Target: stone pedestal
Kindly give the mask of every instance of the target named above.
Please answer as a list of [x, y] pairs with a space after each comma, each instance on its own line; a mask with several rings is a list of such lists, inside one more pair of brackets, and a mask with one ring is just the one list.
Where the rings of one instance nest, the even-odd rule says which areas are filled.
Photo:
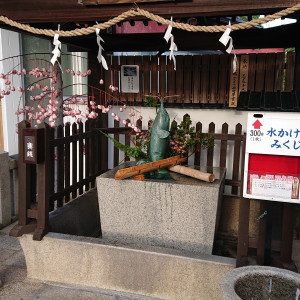
[[212, 253], [216, 225], [218, 227], [218, 219], [225, 176], [225, 169], [201, 167], [201, 171], [214, 173], [216, 177], [215, 183], [208, 183], [182, 175], [170, 172], [173, 179], [168, 181], [156, 180], [137, 181], [132, 179], [115, 180], [114, 175], [118, 169], [133, 166], [131, 161], [103, 174], [97, 178], [97, 185], [101, 225], [103, 238], [107, 238], [129, 243], [154, 245], [208, 254]]

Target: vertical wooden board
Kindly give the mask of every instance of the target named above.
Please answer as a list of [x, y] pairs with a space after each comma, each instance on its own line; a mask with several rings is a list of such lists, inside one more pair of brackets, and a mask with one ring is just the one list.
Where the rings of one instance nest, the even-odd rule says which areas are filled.
[[230, 75], [229, 60], [229, 55], [225, 54], [221, 54], [223, 55], [220, 55], [220, 60], [219, 79], [218, 86], [219, 94], [219, 98], [218, 103], [223, 104], [228, 103], [228, 91], [229, 87], [227, 85], [228, 79], [229, 73]]
[[[127, 93], [127, 95], [128, 99], [132, 106], [134, 104], [135, 94], [133, 93]], [[126, 59], [126, 64], [129, 65], [134, 65], [134, 56], [127, 56]]]
[[[83, 194], [83, 183], [82, 185], [83, 179], [83, 139], [80, 139], [79, 142], [78, 155], [79, 153], [79, 162], [78, 160], [79, 166], [79, 183], [80, 181], [79, 193], [80, 195]], [[82, 134], [83, 132], [83, 124], [81, 121], [79, 124], [79, 134]]]
[[[76, 184], [77, 182], [77, 145], [77, 140], [76, 140], [72, 142], [72, 185]], [[77, 134], [77, 124], [74, 122], [72, 125], [72, 136], [78, 135]], [[77, 197], [77, 189], [72, 191], [72, 197], [73, 199]]]
[[37, 173], [36, 188], [36, 192], [38, 201], [37, 214], [37, 227], [33, 235], [33, 240], [41, 240], [45, 234], [49, 232], [50, 227], [49, 226], [49, 182], [48, 178], [50, 165], [49, 162], [49, 139], [50, 127], [47, 123], [43, 123], [39, 126], [44, 130], [44, 153], [45, 157], [43, 162], [36, 165]]
[[[201, 148], [198, 153], [197, 151], [195, 154], [194, 162], [194, 165], [200, 166], [201, 152]], [[196, 127], [196, 131], [199, 131], [201, 134], [202, 130], [202, 124], [201, 122], [197, 122]]]
[[[264, 265], [265, 255], [265, 248], [266, 228], [266, 222], [267, 218], [265, 217], [259, 220], [259, 230], [257, 240], [257, 263], [260, 265]], [[262, 215], [266, 210], [267, 212], [267, 201], [260, 201], [260, 215]]]
[[[101, 164], [100, 157], [101, 156], [100, 151], [101, 153], [100, 146], [100, 135], [95, 131], [93, 131], [93, 138], [92, 136], [93, 142], [93, 152], [94, 154], [93, 159], [94, 173], [95, 173], [101, 168]], [[102, 127], [96, 122], [98, 122], [101, 117], [102, 113], [103, 112], [99, 112], [99, 114], [97, 118], [92, 120], [93, 128]]]
[[192, 80], [192, 57], [191, 55], [188, 55], [184, 56], [184, 64], [183, 73], [184, 79], [183, 77], [184, 89], [184, 103], [191, 103], [192, 101], [191, 102]]
[[[119, 165], [119, 149], [116, 147], [114, 147], [113, 162], [114, 166], [115, 167]], [[120, 126], [120, 122], [116, 120], [114, 120], [114, 128], [119, 128]], [[119, 134], [114, 134], [114, 139], [117, 141], [119, 141]]]
[[[208, 166], [212, 167], [213, 165], [214, 150], [214, 146], [212, 146], [207, 149], [207, 166]], [[215, 125], [212, 121], [209, 125], [209, 128], [208, 133], [211, 134], [215, 133]], [[214, 139], [211, 140], [214, 141]]]
[[285, 263], [289, 263], [291, 262], [293, 243], [293, 223], [294, 217], [295, 204], [289, 203], [283, 203], [283, 207], [282, 228], [282, 233], [280, 251], [280, 258], [281, 262]]
[[[125, 134], [125, 145], [130, 146], [130, 136], [129, 134]], [[130, 157], [126, 155], [125, 156], [125, 161], [130, 161]], [[127, 121], [127, 123], [125, 127], [128, 127], [128, 123], [130, 123], [130, 120], [129, 119], [125, 120]]]
[[[176, 94], [175, 83], [176, 85], [175, 77], [176, 71], [174, 70], [174, 66], [172, 62], [167, 58], [167, 95], [170, 96], [175, 96]], [[171, 97], [167, 99], [167, 102], [171, 103], [176, 102], [176, 97]]]
[[[64, 187], [64, 145], [62, 144], [57, 147], [57, 192], [59, 192], [63, 191]], [[63, 130], [63, 126], [61, 125], [60, 124], [57, 128], [57, 138], [63, 138], [64, 135]], [[57, 200], [57, 207], [62, 207], [63, 205], [63, 197], [58, 197]]]
[[249, 227], [250, 205], [250, 199], [243, 198], [243, 189], [244, 173], [244, 169], [246, 149], [246, 133], [244, 133], [242, 140], [242, 145], [241, 168], [240, 192], [239, 198], [240, 197], [239, 219], [238, 232], [237, 258], [236, 266], [239, 267], [247, 265], [248, 261], [248, 257], [249, 235]]
[[175, 84], [176, 91], [176, 95], [179, 97], [176, 97], [176, 103], [182, 103], [183, 101], [184, 92], [183, 87], [183, 74], [184, 70], [183, 61], [184, 57], [182, 56], [176, 56], [176, 86]]
[[156, 96], [158, 95], [158, 57], [156, 56], [151, 56], [151, 95]]
[[253, 53], [249, 55], [249, 61], [248, 78], [248, 90], [253, 91], [255, 90], [255, 83], [256, 67], [256, 63], [257, 55]]
[[209, 101], [209, 76], [210, 60], [210, 56], [208, 55], [204, 55], [202, 56], [201, 73], [201, 80], [200, 99], [200, 103], [208, 103]]
[[[95, 127], [95, 119], [91, 119], [93, 120], [90, 120], [90, 128], [91, 136], [89, 140], [89, 174], [90, 176], [94, 176], [95, 174], [95, 165], [94, 161], [95, 149], [96, 140], [95, 142], [95, 134], [93, 131], [93, 130]], [[95, 179], [91, 180], [91, 187], [94, 188], [95, 186]]]
[[239, 76], [239, 91], [238, 95], [241, 92], [246, 92], [248, 89], [248, 79], [249, 61], [249, 55], [241, 55], [240, 61]]
[[210, 98], [209, 96], [210, 99], [209, 103], [210, 103], [214, 104], [218, 102], [218, 82], [219, 64], [219, 55], [211, 55], [210, 74], [209, 86]]
[[164, 56], [160, 56], [159, 61], [159, 94], [163, 99], [166, 95], [166, 58], [168, 57]]
[[[227, 150], [227, 139], [221, 140], [220, 153], [220, 162], [219, 166], [222, 168], [226, 168]], [[226, 123], [225, 122], [222, 126], [222, 134], [228, 134], [228, 124]]]
[[259, 92], [264, 90], [265, 78], [265, 72], [266, 58], [266, 54], [257, 54], [256, 72], [255, 85], [255, 91], [257, 91]]
[[236, 267], [240, 267], [245, 266], [248, 264], [248, 257], [249, 235], [249, 226], [250, 204], [250, 199], [244, 198], [241, 195], [240, 199], [239, 212], [238, 238], [237, 253], [237, 258]]
[[[100, 143], [101, 151], [99, 151], [99, 158], [101, 161], [101, 170], [106, 171], [107, 171], [108, 167], [108, 139], [104, 136], [102, 135], [100, 138]], [[108, 126], [108, 114], [102, 114], [100, 121], [101, 128], [107, 128]]]
[[[90, 147], [89, 146], [89, 141], [91, 137], [89, 137], [86, 135], [85, 142], [84, 140], [85, 154], [85, 179], [89, 178], [89, 160], [90, 162], [89, 151]], [[85, 134], [89, 134], [88, 133], [90, 132], [90, 120], [87, 120], [85, 123]], [[90, 186], [89, 182], [88, 184], [87, 182], [85, 186], [85, 191], [88, 191]]]
[[[241, 143], [240, 141], [234, 141], [234, 150], [233, 159], [232, 176], [232, 180], [236, 181], [237, 180], [239, 179], [240, 161], [240, 157]], [[239, 122], [236, 126], [235, 130], [235, 134], [241, 134], [242, 132], [242, 126]], [[237, 186], [233, 186], [232, 189], [232, 194], [237, 195], [238, 193], [238, 188]]]
[[298, 92], [300, 91], [300, 47], [298, 46], [296, 47], [295, 65], [295, 84], [294, 89], [297, 93]]
[[230, 63], [231, 65], [230, 78], [229, 97], [229, 102], [228, 106], [231, 107], [235, 107], [237, 106], [238, 92], [238, 87], [239, 71], [240, 61], [240, 57], [237, 57], [237, 68], [235, 73], [233, 73], [233, 61], [234, 57], [232, 55]]
[[[49, 160], [50, 166], [49, 175], [49, 194], [50, 196], [54, 194], [54, 182], [55, 166], [54, 147], [52, 146], [50, 146], [49, 153]], [[55, 132], [54, 128], [51, 128], [50, 131], [49, 135], [50, 141], [53, 141]], [[49, 211], [53, 211], [54, 209], [54, 199], [52, 199], [49, 204]], [[20, 161], [20, 156], [19, 158]], [[20, 155], [20, 153], [18, 154]], [[20, 162], [19, 163], [20, 165]]]
[[274, 87], [274, 91], [278, 91], [283, 89], [283, 76], [285, 63], [284, 61], [285, 57], [285, 53], [276, 53], [275, 72]]
[[265, 85], [265, 89], [263, 89], [267, 92], [273, 92], [274, 90], [274, 84], [275, 72], [276, 54], [274, 53], [268, 53], [266, 59], [266, 66]]
[[[122, 65], [126, 65], [127, 64], [126, 62], [126, 58], [125, 56], [121, 56], [120, 59], [120, 70]], [[128, 93], [121, 93], [120, 95], [122, 99], [125, 99], [123, 100], [128, 101]], [[122, 87], [121, 88], [122, 90]]]
[[295, 59], [295, 53], [293, 52], [289, 52], [287, 53], [286, 70], [285, 85], [285, 89], [283, 89], [287, 92], [289, 92], [293, 90], [294, 81], [294, 77]]
[[[70, 185], [70, 167], [71, 169], [70, 162], [70, 142], [66, 142], [65, 145], [65, 188], [68, 188]], [[69, 137], [70, 135], [70, 123], [67, 123], [65, 126], [65, 137]], [[65, 203], [68, 203], [70, 200], [70, 194], [67, 194], [65, 197]]]
[[138, 65], [139, 67], [139, 91], [136, 95], [135, 93], [135, 98], [136, 102], [140, 103], [144, 101], [143, 96], [143, 67], [142, 56], [136, 56], [135, 59], [135, 65]]
[[[97, 157], [97, 158], [95, 162], [96, 168], [96, 172], [100, 171], [102, 167], [101, 164], [102, 163], [101, 160], [101, 138], [104, 136], [98, 132], [95, 132], [96, 144], [95, 152]], [[102, 112], [99, 112], [98, 116], [95, 120], [95, 124], [96, 128], [103, 128], [101, 125], [101, 119], [104, 115], [108, 115], [106, 114], [102, 114]]]
[[201, 57], [200, 55], [196, 55], [194, 56], [193, 57], [193, 67], [192, 65], [193, 71], [193, 77], [191, 81], [192, 83], [192, 102], [195, 103], [199, 103], [200, 87], [200, 69]]
[[[144, 56], [143, 59], [143, 70], [144, 88], [144, 96], [150, 95], [150, 56]], [[145, 96], [144, 99], [146, 98]]]

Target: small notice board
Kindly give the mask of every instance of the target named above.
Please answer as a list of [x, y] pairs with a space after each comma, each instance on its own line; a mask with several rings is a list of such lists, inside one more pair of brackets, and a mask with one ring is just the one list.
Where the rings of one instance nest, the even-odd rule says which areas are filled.
[[139, 66], [137, 65], [122, 65], [121, 68], [121, 91], [124, 93], [138, 93], [139, 91]]
[[300, 117], [298, 114], [276, 113], [270, 113], [256, 114], [252, 112], [248, 114], [246, 151], [245, 164], [244, 186], [243, 195], [246, 198], [277, 201], [295, 203], [300, 203], [299, 196], [300, 162]]

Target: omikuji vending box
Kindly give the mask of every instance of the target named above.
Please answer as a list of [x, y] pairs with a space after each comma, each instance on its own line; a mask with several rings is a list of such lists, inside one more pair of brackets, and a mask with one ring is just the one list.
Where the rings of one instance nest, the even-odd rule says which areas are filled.
[[296, 203], [300, 203], [299, 196], [300, 160], [300, 115], [293, 113], [248, 113], [245, 167], [243, 196], [246, 198]]

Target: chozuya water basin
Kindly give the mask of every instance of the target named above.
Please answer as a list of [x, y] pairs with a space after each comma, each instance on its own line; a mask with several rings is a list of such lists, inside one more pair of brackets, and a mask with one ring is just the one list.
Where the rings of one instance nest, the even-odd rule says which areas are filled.
[[296, 273], [283, 269], [261, 266], [250, 266], [234, 269], [223, 276], [222, 284], [223, 300], [234, 300], [238, 299], [247, 300], [294, 300], [292, 299], [300, 300], [300, 275]]

